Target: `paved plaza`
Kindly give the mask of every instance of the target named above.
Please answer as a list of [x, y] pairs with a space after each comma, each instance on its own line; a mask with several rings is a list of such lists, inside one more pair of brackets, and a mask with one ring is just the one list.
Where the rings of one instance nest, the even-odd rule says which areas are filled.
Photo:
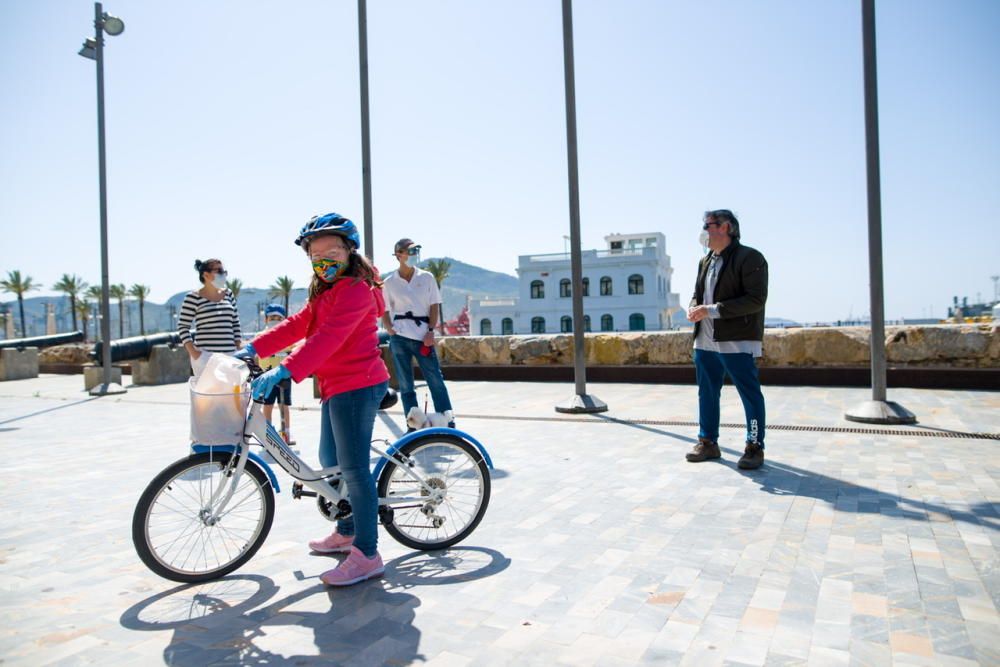
[[[330, 530], [310, 500], [292, 500], [289, 478], [281, 472], [274, 527], [260, 552], [235, 574], [206, 585], [184, 586], [156, 577], [141, 564], [130, 541], [131, 515], [139, 495], [154, 474], [188, 451], [187, 386], [131, 387], [125, 395], [93, 399], [84, 392], [82, 376], [47, 375], [0, 385], [0, 663], [7, 665], [538, 665], [1000, 665], [1000, 440], [1000, 393], [893, 389], [889, 396], [919, 416], [917, 427], [868, 427], [843, 421], [844, 410], [871, 396], [868, 389], [765, 386], [770, 424], [765, 467], [748, 473], [735, 467], [742, 450], [742, 411], [733, 388], [724, 389], [723, 461], [689, 465], [683, 457], [696, 438], [695, 387], [590, 383], [588, 390], [609, 404], [610, 412], [594, 416], [561, 415], [552, 408], [572, 395], [572, 384], [451, 382], [460, 426], [486, 444], [495, 464], [492, 501], [483, 523], [465, 542], [441, 554], [412, 552], [380, 530], [380, 549], [387, 566], [385, 577], [345, 589], [328, 589], [317, 578], [340, 558], [310, 554], [305, 542]], [[306, 384], [296, 388], [293, 433], [306, 459], [315, 465], [319, 412]], [[375, 436], [390, 439], [401, 430], [399, 406], [379, 415]]]

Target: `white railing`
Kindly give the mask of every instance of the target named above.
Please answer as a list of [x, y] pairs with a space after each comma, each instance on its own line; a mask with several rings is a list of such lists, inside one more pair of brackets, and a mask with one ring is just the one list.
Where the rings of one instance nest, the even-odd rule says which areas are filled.
[[[616, 258], [634, 256], [655, 255], [656, 248], [644, 248], [640, 249], [606, 250], [586, 250], [581, 252], [582, 258], [596, 258], [600, 259], [609, 258]], [[534, 255], [527, 257], [528, 262], [558, 262], [563, 261], [567, 262], [571, 261], [571, 255], [568, 253], [554, 253], [550, 254]]]

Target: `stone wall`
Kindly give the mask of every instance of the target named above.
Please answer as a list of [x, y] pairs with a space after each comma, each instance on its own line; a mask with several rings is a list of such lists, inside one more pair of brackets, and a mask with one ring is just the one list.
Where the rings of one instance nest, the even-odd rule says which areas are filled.
[[[1000, 327], [988, 324], [896, 326], [886, 328], [887, 362], [897, 366], [926, 366], [968, 368], [1000, 368]], [[760, 366], [797, 367], [855, 367], [868, 365], [870, 330], [865, 327], [825, 327], [820, 328], [769, 329], [765, 332], [764, 356], [760, 361]], [[571, 334], [443, 337], [438, 342], [443, 365], [572, 365], [573, 338]], [[691, 363], [691, 335], [689, 331], [590, 333], [585, 336], [586, 363], [591, 366], [644, 365], [683, 365]], [[75, 343], [42, 349], [39, 354], [40, 363], [87, 363], [90, 344]]]
[[[896, 326], [886, 328], [886, 346], [888, 363], [898, 366], [926, 366], [970, 368], [1000, 368], [1000, 329], [995, 325], [968, 325]], [[870, 360], [870, 330], [865, 327], [825, 327], [815, 328], [769, 329], [765, 332], [763, 366], [800, 367], [847, 367], [868, 365]], [[443, 365], [572, 365], [573, 334], [446, 337], [438, 340]], [[590, 333], [584, 337], [588, 365], [682, 365], [691, 363], [691, 335], [689, 331]]]

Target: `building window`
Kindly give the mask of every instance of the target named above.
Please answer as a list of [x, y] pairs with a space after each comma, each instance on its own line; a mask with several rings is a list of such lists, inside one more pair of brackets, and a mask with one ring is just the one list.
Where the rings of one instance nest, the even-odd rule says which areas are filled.
[[628, 279], [628, 294], [633, 295], [640, 295], [644, 293], [643, 277], [638, 274], [632, 274]]
[[531, 321], [531, 333], [545, 333], [545, 319], [541, 317], [534, 317]]
[[640, 313], [634, 313], [629, 316], [629, 331], [645, 331], [645, 317]]
[[585, 298], [589, 296], [589, 277], [582, 277], [582, 294]]
[[563, 316], [560, 321], [560, 328], [561, 332], [566, 333], [572, 332], [572, 318], [568, 316]]
[[589, 315], [584, 315], [584, 331], [586, 332], [590, 332], [592, 331], [591, 326], [591, 319]]
[[543, 281], [539, 280], [531, 281], [530, 288], [530, 298], [535, 299], [539, 299], [544, 298], [544, 285]]
[[608, 296], [612, 295], [612, 278], [608, 276], [605, 276], [600, 279], [600, 296]]
[[501, 324], [502, 331], [502, 335], [513, 335], [513, 322], [511, 318], [503, 318]]
[[613, 331], [614, 327], [614, 321], [612, 315], [606, 314], [601, 316], [601, 331]]
[[559, 296], [563, 298], [571, 297], [571, 280], [563, 278], [565, 279], [560, 280], [559, 287]]
[[481, 320], [480, 331], [480, 335], [492, 335], [492, 324], [489, 318]]

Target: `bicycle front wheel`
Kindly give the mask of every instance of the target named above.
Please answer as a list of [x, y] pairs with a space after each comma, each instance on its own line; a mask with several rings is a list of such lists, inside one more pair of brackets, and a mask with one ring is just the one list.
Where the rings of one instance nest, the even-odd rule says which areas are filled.
[[[392, 510], [392, 520], [385, 524], [385, 529], [394, 539], [411, 548], [422, 550], [445, 549], [465, 539], [481, 521], [489, 503], [491, 486], [488, 467], [479, 451], [460, 438], [448, 435], [429, 435], [406, 444], [400, 451], [405, 463], [393, 459], [385, 466], [378, 480], [378, 497], [387, 500]], [[432, 491], [443, 493], [439, 500], [431, 499]], [[412, 477], [408, 471], [415, 473], [419, 478]]]
[[187, 583], [203, 582], [223, 576], [237, 569], [251, 558], [263, 543], [272, 525], [275, 506], [273, 490], [265, 473], [255, 464], [248, 462], [229, 501], [221, 512], [210, 504], [218, 488], [231, 484], [234, 471], [229, 468], [232, 453], [206, 452], [192, 455], [169, 466], [152, 480], [140, 498], [133, 516], [132, 533], [134, 545], [141, 560], [155, 573], [170, 580]]

